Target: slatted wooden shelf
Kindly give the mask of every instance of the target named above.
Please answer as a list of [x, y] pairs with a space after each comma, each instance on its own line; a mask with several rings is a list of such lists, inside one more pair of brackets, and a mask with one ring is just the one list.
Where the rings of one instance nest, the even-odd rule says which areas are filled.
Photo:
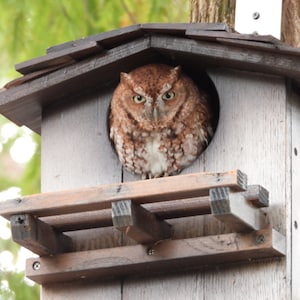
[[[204, 267], [212, 264], [280, 256], [284, 255], [285, 238], [270, 227], [267, 216], [260, 208], [269, 206], [268, 191], [260, 185], [247, 186], [247, 176], [238, 169], [229, 172], [217, 173], [199, 173], [148, 180], [105, 185], [75, 190], [53, 192], [23, 197], [3, 202], [0, 207], [0, 214], [11, 221], [12, 235], [16, 242], [40, 255], [42, 257], [28, 260], [26, 272], [28, 277], [39, 283], [69, 280], [99, 276], [105, 278], [128, 274], [150, 272], [163, 272], [170, 268], [174, 271], [179, 264], [183, 268]], [[77, 251], [67, 231], [112, 226], [135, 241], [138, 245], [88, 251]], [[225, 223], [232, 229], [233, 233], [198, 237], [190, 239], [172, 239], [172, 229], [167, 220], [176, 218], [208, 214]]]

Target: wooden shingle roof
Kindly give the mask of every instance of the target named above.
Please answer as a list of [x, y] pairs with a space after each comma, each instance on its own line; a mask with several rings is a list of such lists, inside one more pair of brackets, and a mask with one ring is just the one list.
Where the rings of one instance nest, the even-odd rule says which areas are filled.
[[189, 64], [204, 68], [209, 66], [218, 67], [225, 67], [248, 71], [252, 71], [283, 76], [298, 81], [300, 80], [300, 50], [288, 46], [271, 36], [245, 35], [231, 32], [226, 24], [204, 24], [200, 23], [184, 24], [147, 24], [135, 25], [54, 46], [49, 48], [46, 55], [17, 64], [16, 68], [23, 76], [7, 84], [0, 92], [0, 113], [19, 125], [25, 125], [39, 133], [41, 125], [41, 117], [42, 109], [50, 105], [68, 101], [74, 95], [97, 88], [97, 89], [117, 81], [121, 71], [128, 71], [137, 66], [151, 62], [165, 60], [181, 64]]

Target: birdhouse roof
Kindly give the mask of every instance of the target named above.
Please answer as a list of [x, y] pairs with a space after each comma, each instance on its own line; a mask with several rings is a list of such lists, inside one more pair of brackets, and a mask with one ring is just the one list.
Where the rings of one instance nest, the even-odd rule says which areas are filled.
[[209, 24], [197, 23], [187, 24], [164, 23], [160, 24], [141, 24], [90, 36], [85, 38], [50, 47], [47, 51], [46, 55], [20, 63], [15, 66], [17, 71], [21, 73], [21, 77], [5, 85], [0, 91], [0, 113], [19, 125], [25, 125], [39, 133], [41, 126], [41, 119], [42, 109], [70, 101], [72, 96], [96, 89], [100, 89], [117, 80], [121, 71], [127, 71], [140, 65], [165, 59], [180, 64], [196, 64], [198, 68], [217, 67], [223, 67], [282, 76], [289, 78], [296, 82], [300, 81], [300, 49], [290, 47], [271, 36], [248, 35], [231, 32], [226, 24]]

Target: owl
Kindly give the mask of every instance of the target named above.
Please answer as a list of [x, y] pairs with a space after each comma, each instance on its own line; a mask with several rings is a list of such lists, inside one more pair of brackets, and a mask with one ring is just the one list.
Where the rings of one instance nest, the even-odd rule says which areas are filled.
[[120, 84], [115, 89], [111, 100], [109, 116], [109, 134], [119, 159], [124, 167], [129, 171], [136, 174], [140, 174], [142, 179], [148, 179], [177, 174], [183, 169], [193, 163], [206, 147], [211, 139], [213, 132], [211, 124], [212, 114], [209, 107], [206, 94], [200, 90], [192, 80], [182, 72], [180, 66], [174, 67], [163, 64], [150, 64], [138, 68], [128, 73], [120, 73]]

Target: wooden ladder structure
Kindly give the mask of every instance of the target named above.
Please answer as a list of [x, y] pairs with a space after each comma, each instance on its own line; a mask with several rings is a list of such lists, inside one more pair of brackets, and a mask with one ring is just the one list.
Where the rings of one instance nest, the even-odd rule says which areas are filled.
[[[39, 257], [27, 259], [26, 272], [27, 277], [40, 284], [81, 279], [121, 277], [125, 275], [207, 268], [212, 265], [234, 262], [248, 262], [253, 260], [271, 257], [280, 257], [285, 255], [285, 237], [270, 226], [265, 212], [261, 209], [269, 205], [268, 191], [260, 185], [247, 186], [247, 176], [239, 170], [221, 173], [199, 173], [147, 180], [105, 185], [89, 188], [38, 194], [5, 201], [0, 204], [0, 215], [11, 221], [12, 237], [15, 242], [39, 255]], [[84, 251], [76, 251], [71, 238], [65, 232], [108, 226], [113, 226], [138, 243], [134, 245]], [[166, 220], [176, 218], [208, 214], [229, 225], [233, 231], [230, 233], [183, 239], [172, 239], [172, 229]]]

